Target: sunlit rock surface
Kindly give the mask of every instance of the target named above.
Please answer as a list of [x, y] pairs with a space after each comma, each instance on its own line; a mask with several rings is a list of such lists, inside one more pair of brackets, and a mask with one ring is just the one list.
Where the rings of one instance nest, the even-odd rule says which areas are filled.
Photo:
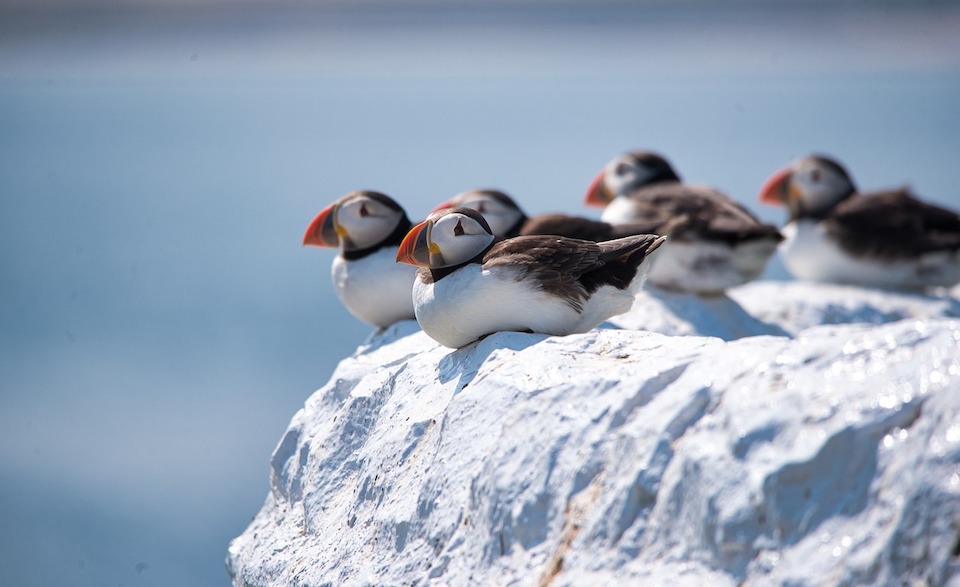
[[856, 323], [879, 324], [912, 318], [960, 317], [960, 288], [951, 293], [944, 291], [926, 294], [906, 292], [891, 292], [840, 285], [799, 283], [792, 281], [759, 281], [732, 288], [726, 295], [707, 297], [665, 291], [649, 285], [638, 294], [637, 300], [630, 312], [613, 318], [610, 322], [620, 328], [636, 330], [647, 330], [664, 334], [714, 336], [726, 340], [759, 335], [793, 335], [814, 325]]
[[[235, 585], [692, 585], [856, 585], [943, 584], [960, 580], [960, 319], [916, 316], [876, 325], [871, 318], [838, 325], [779, 324], [791, 336], [750, 336], [727, 342], [721, 338], [606, 329], [564, 338], [501, 332], [455, 352], [435, 344], [411, 322], [401, 323], [372, 339], [339, 365], [329, 382], [306, 401], [275, 450], [267, 501], [245, 532], [230, 545], [227, 563]], [[818, 286], [757, 286], [759, 301], [742, 289], [729, 297], [744, 308], [774, 308], [770, 290], [796, 305], [806, 296], [808, 309], [788, 315], [815, 318]]]
[[749, 283], [729, 291], [729, 297], [759, 322], [777, 325], [794, 334], [815, 325], [856, 323], [879, 324], [909, 319], [928, 319], [941, 317], [960, 318], [960, 287], [952, 292], [944, 290], [928, 293], [888, 291], [833, 284], [814, 284], [791, 282], [760, 281]]

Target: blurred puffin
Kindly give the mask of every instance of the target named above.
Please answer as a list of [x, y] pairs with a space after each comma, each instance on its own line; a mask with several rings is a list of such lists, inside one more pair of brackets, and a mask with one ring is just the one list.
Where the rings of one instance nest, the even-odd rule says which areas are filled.
[[783, 231], [786, 239], [780, 247], [780, 253], [788, 270], [799, 279], [901, 289], [915, 289], [933, 286], [950, 286], [960, 282], [960, 215], [953, 211], [920, 201], [905, 188], [860, 194], [847, 170], [835, 160], [821, 155], [811, 155], [798, 159], [772, 175], [762, 187], [759, 198], [762, 202], [787, 208], [790, 217]]
[[497, 331], [518, 331], [557, 335], [586, 332], [610, 317], [629, 311], [644, 276], [644, 260], [662, 244], [665, 238], [654, 235], [637, 235], [600, 243], [557, 236], [534, 235], [498, 240], [481, 213], [469, 208], [452, 208], [435, 212], [410, 230], [400, 246], [396, 261], [420, 267], [413, 289], [413, 298], [417, 320], [425, 333], [444, 346], [458, 348]]
[[412, 224], [402, 207], [389, 197], [379, 192], [362, 190], [349, 193], [323, 209], [310, 223], [303, 237], [303, 244], [324, 247], [340, 247], [340, 253], [332, 262], [331, 275], [336, 294], [349, 312], [362, 321], [383, 328], [397, 321], [415, 317], [412, 299], [412, 288], [416, 274], [415, 269], [396, 263], [397, 249]]
[[602, 241], [638, 234], [644, 234], [656, 232], [652, 228], [663, 228], [659, 223], [633, 223], [617, 225], [578, 216], [556, 213], [541, 214], [531, 217], [526, 214], [515, 200], [504, 192], [496, 189], [479, 188], [463, 192], [435, 207], [431, 212], [457, 207], [468, 208], [478, 211], [485, 219], [496, 237], [507, 238], [523, 235], [554, 235], [585, 240]]
[[650, 269], [649, 282], [664, 289], [707, 295], [720, 295], [727, 289], [752, 280], [760, 275], [783, 237], [775, 226], [763, 223], [749, 211], [730, 197], [711, 187], [683, 183], [668, 161], [659, 154], [648, 151], [635, 151], [622, 154], [607, 163], [590, 184], [585, 197], [586, 205], [604, 208], [600, 220], [613, 224], [642, 223], [650, 227], [651, 232], [663, 233], [662, 225], [684, 218], [670, 233], [670, 241], [664, 246], [656, 265]]

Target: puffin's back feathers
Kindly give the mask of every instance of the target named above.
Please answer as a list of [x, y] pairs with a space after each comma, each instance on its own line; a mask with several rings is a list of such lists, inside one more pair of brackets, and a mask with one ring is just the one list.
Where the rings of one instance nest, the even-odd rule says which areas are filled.
[[880, 259], [891, 260], [918, 256], [925, 253], [942, 250], [957, 251], [960, 247], [960, 214], [919, 200], [905, 188], [896, 190], [855, 195], [838, 204], [832, 213], [824, 221], [828, 234], [837, 240], [843, 248], [858, 256], [875, 256]]
[[635, 202], [636, 222], [649, 225], [653, 232], [662, 233], [664, 225], [683, 215], [688, 221], [675, 229], [675, 239], [684, 240], [694, 236], [735, 245], [751, 239], [773, 239], [778, 241], [782, 239], [777, 227], [763, 223], [745, 207], [716, 189], [707, 186], [691, 185], [675, 182], [650, 185], [630, 192], [627, 196]]
[[625, 290], [636, 276], [639, 267], [646, 257], [662, 244], [667, 237], [645, 234], [601, 242], [554, 236], [534, 235], [516, 237], [496, 243], [483, 255], [482, 263], [485, 270], [504, 266], [516, 271], [515, 277], [518, 281], [531, 277], [545, 290], [565, 299], [579, 311], [584, 300], [601, 286], [608, 285]]
[[583, 275], [580, 280], [584, 285], [591, 292], [604, 285], [611, 285], [619, 289], [626, 289], [635, 278], [639, 267], [647, 257], [657, 249], [667, 240], [667, 236], [659, 236], [652, 234], [630, 236], [598, 243], [602, 250], [601, 259], [604, 263], [602, 267]]
[[564, 214], [542, 214], [530, 218], [525, 222], [520, 233], [522, 235], [553, 235], [596, 242], [606, 241], [633, 235], [657, 233], [663, 234], [664, 221], [630, 223], [624, 224], [612, 224], [583, 217]]

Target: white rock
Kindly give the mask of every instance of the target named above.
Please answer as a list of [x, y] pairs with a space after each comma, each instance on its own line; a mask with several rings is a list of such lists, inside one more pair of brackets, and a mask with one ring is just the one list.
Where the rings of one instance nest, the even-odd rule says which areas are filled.
[[960, 289], [953, 294], [945, 290], [929, 293], [901, 292], [834, 284], [818, 284], [807, 282], [757, 281], [730, 290], [729, 297], [758, 322], [780, 326], [792, 335], [816, 325], [857, 323], [880, 324], [907, 319], [927, 319], [941, 317], [960, 317]]
[[407, 321], [375, 337], [339, 365], [329, 383], [315, 393], [293, 419], [272, 460], [272, 491], [248, 529], [229, 546], [228, 567], [235, 585], [595, 585], [942, 584], [960, 576], [957, 554], [960, 520], [960, 320], [933, 318], [876, 325], [854, 324], [785, 329], [797, 336], [754, 336], [728, 342], [716, 338], [606, 329], [564, 338], [501, 332], [455, 352], [437, 345]]
[[668, 292], [649, 285], [637, 294], [633, 307], [628, 313], [612, 318], [609, 322], [619, 328], [630, 330], [643, 330], [671, 335], [694, 335], [718, 337], [724, 340], [732, 340], [748, 336], [767, 335], [787, 336], [789, 332], [779, 325], [765, 322], [753, 316], [730, 295], [703, 297], [689, 293]]
[[631, 312], [611, 319], [611, 323], [623, 329], [647, 330], [664, 334], [714, 336], [726, 340], [759, 335], [794, 335], [809, 327], [822, 324], [842, 324], [855, 323], [880, 324], [911, 318], [960, 317], [960, 289], [952, 296], [947, 292], [928, 294], [888, 291], [840, 285], [790, 281], [760, 281], [733, 288], [725, 296], [703, 297], [692, 294], [668, 292], [649, 285], [639, 293]]

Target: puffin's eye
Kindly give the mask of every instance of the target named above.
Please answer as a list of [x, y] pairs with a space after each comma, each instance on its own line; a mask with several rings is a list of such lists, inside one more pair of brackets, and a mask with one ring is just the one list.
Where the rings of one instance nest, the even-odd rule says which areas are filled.
[[818, 169], [813, 169], [811, 172], [811, 179], [815, 182], [820, 182], [821, 180], [821, 171]]
[[460, 236], [464, 234], [464, 231], [462, 226], [462, 222], [463, 221], [459, 220], [453, 231], [455, 236]]
[[369, 211], [367, 209], [366, 204], [362, 204], [359, 210], [359, 215], [361, 218], [365, 217], [369, 215]]
[[616, 174], [621, 176], [625, 174], [630, 170], [631, 166], [625, 162], [621, 162], [617, 164], [615, 171]]
[[487, 206], [485, 202], [479, 202], [476, 206], [476, 208], [475, 208], [477, 212], [482, 213], [486, 212]]

